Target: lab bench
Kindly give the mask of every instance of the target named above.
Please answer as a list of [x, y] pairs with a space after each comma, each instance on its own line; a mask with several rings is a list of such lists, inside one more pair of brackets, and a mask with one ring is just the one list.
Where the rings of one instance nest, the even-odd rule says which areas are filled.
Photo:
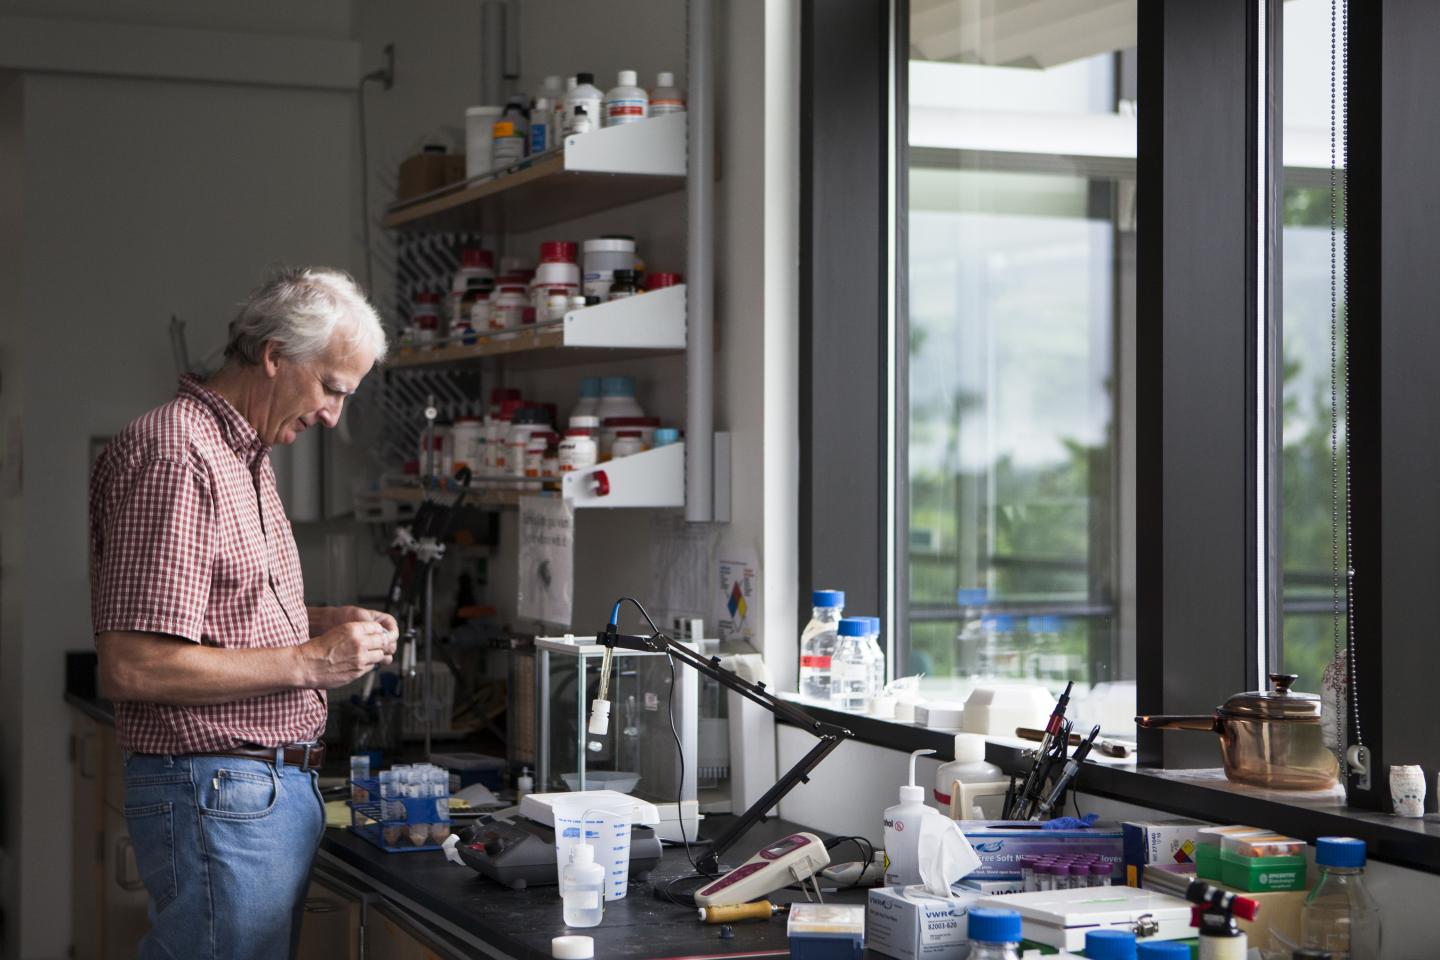
[[[317, 865], [317, 879], [336, 878], [381, 899], [387, 908], [406, 917], [411, 926], [424, 928], [433, 938], [428, 948], [437, 956], [477, 956], [531, 960], [550, 957], [550, 942], [553, 937], [576, 933], [594, 937], [596, 958], [783, 957], [789, 954], [784, 916], [768, 921], [745, 921], [732, 925], [733, 939], [721, 939], [721, 927], [699, 923], [694, 910], [654, 896], [670, 880], [694, 873], [682, 847], [667, 847], [661, 862], [647, 882], [632, 882], [626, 898], [606, 904], [602, 925], [584, 930], [567, 929], [562, 921], [561, 902], [553, 886], [514, 891], [444, 859], [440, 853], [387, 854], [347, 830], [331, 828], [323, 839]], [[736, 865], [761, 848], [804, 827], [774, 818], [753, 827], [724, 859]], [[827, 902], [865, 903], [865, 890], [827, 895]], [[717, 816], [702, 825], [702, 836], [715, 834], [727, 818]], [[680, 890], [693, 889], [694, 884], [681, 884]]]

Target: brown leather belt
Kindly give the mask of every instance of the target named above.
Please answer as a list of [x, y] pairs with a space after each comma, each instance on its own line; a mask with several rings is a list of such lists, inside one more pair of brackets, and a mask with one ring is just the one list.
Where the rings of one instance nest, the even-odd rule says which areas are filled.
[[258, 747], [237, 747], [222, 751], [215, 751], [207, 755], [216, 756], [228, 756], [266, 761], [274, 763], [279, 750], [284, 749], [284, 764], [298, 766], [304, 771], [319, 769], [325, 761], [326, 748], [323, 740], [312, 743], [296, 743], [274, 748]]

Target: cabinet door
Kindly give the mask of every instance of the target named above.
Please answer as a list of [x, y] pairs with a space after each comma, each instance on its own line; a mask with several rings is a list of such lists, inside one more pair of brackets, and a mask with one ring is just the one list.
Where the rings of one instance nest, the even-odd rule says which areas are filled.
[[71, 749], [72, 771], [72, 956], [79, 960], [100, 960], [100, 946], [102, 931], [102, 904], [104, 824], [104, 767], [101, 755], [101, 724], [76, 709], [73, 715]]
[[138, 869], [125, 818], [120, 811], [112, 809], [107, 805], [104, 812], [105, 822], [102, 947], [104, 960], [118, 960], [135, 957], [140, 940], [148, 929], [148, 896]]
[[360, 960], [359, 937], [362, 908], [360, 900], [326, 883], [321, 877], [313, 877], [307, 892], [297, 960]]
[[388, 907], [381, 906], [367, 912], [366, 931], [366, 955], [387, 960], [446, 960], [450, 955], [436, 952], [427, 941], [423, 933]]

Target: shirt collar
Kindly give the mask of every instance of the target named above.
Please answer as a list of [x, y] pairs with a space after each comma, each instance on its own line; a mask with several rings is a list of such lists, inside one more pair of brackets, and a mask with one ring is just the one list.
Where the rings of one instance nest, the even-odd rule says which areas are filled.
[[196, 377], [186, 374], [180, 378], [177, 396], [187, 397], [201, 404], [214, 416], [228, 445], [248, 462], [252, 462], [267, 451], [269, 447], [260, 437], [255, 429], [227, 399], [208, 387]]

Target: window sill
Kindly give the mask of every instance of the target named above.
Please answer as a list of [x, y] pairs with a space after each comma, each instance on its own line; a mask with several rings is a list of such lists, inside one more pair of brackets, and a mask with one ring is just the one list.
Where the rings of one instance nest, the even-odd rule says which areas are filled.
[[[1339, 797], [1290, 796], [1229, 783], [1221, 770], [1166, 770], [1138, 767], [1132, 762], [1103, 758], [1098, 762], [1086, 762], [1077, 776], [1077, 787], [1084, 793], [1160, 810], [1170, 814], [1221, 823], [1242, 823], [1280, 832], [1313, 844], [1317, 837], [1341, 835], [1365, 840], [1371, 858], [1395, 865], [1440, 874], [1440, 814], [1431, 813], [1420, 819], [1402, 818], [1350, 807]], [[942, 760], [952, 757], [954, 733], [841, 712], [797, 701], [798, 705], [818, 719], [849, 728], [859, 742], [905, 752], [930, 747]], [[1022, 773], [1029, 766], [1021, 747], [994, 740], [987, 742], [986, 758], [1010, 774]]]

